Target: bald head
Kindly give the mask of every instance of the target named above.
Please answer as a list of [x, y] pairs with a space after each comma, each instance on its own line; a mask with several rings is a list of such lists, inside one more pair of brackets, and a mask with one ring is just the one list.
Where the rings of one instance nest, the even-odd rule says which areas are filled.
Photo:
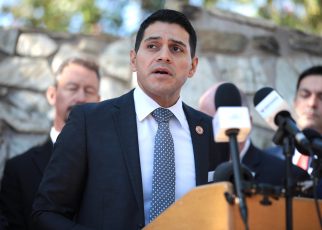
[[[218, 88], [223, 84], [229, 82], [223, 81], [221, 82], [215, 83], [215, 84], [211, 86], [208, 90], [203, 93], [199, 100], [199, 110], [204, 113], [208, 114], [209, 116], [214, 117], [216, 112], [215, 103], [215, 96]], [[242, 91], [239, 89], [238, 88], [241, 97], [241, 101], [242, 105], [243, 106], [247, 107], [249, 110], [249, 105], [246, 94]], [[241, 151], [244, 147], [245, 142], [239, 142], [239, 149], [240, 153]], [[250, 121], [252, 121], [251, 115], [250, 117]]]
[[[210, 116], [214, 116], [216, 112], [215, 103], [215, 96], [218, 88], [223, 84], [228, 82], [223, 81], [214, 84], [206, 91], [202, 95], [199, 100], [199, 110], [209, 115]], [[239, 94], [240, 92], [242, 106], [249, 108], [249, 103], [248, 105], [247, 97], [245, 93], [239, 89]]]
[[209, 115], [210, 116], [214, 116], [216, 111], [215, 106], [215, 101], [214, 101], [216, 90], [217, 92], [218, 87], [224, 83], [228, 83], [223, 81], [224, 82], [220, 82], [216, 83], [209, 88], [208, 90], [203, 93], [199, 100], [199, 110]]

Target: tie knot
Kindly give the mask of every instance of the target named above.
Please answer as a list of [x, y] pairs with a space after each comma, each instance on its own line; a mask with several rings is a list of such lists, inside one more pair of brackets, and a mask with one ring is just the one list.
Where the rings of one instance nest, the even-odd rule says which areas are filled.
[[168, 109], [162, 108], [158, 108], [152, 112], [152, 115], [157, 122], [159, 123], [164, 122], [168, 122], [171, 118], [173, 115], [173, 113]]

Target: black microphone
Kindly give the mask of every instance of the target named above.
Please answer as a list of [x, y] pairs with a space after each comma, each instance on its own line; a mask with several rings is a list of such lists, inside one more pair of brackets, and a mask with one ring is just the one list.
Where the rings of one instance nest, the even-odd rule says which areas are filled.
[[[309, 128], [306, 128], [302, 130], [302, 131], [309, 141], [311, 147], [313, 151], [313, 154], [317, 156], [318, 158], [322, 157], [322, 136], [320, 133], [313, 129]], [[310, 156], [310, 152], [308, 152], [300, 146], [298, 146], [296, 145], [297, 150], [302, 154]]]
[[234, 84], [230, 83], [222, 83], [217, 89], [214, 98], [216, 113], [213, 119], [213, 123], [214, 137], [216, 142], [228, 142], [229, 138], [227, 132], [231, 130], [238, 130], [237, 137], [238, 142], [245, 141], [248, 136], [250, 132], [251, 126], [249, 113], [247, 107], [242, 107], [240, 91], [238, 89]]
[[[241, 107], [241, 98], [240, 93], [238, 89], [234, 84], [230, 83], [222, 83], [217, 89], [216, 93], [214, 97], [216, 113], [213, 120], [213, 126], [215, 141], [220, 142], [225, 142], [229, 141], [230, 152], [232, 160], [232, 164], [234, 176], [235, 188], [237, 195], [239, 198], [239, 204], [241, 216], [247, 230], [248, 228], [248, 212], [244, 194], [243, 193], [243, 176], [241, 172], [241, 166], [239, 156], [237, 137], [240, 142], [245, 140], [250, 130], [250, 119], [248, 109]], [[247, 133], [247, 135], [243, 136], [239, 134], [244, 134]], [[246, 125], [246, 128], [243, 126]]]
[[218, 87], [216, 92], [214, 96], [215, 105], [216, 111], [219, 107], [226, 106], [224, 107], [240, 106], [242, 105], [241, 101], [241, 97], [238, 88], [233, 84], [228, 82], [222, 84]]
[[273, 88], [268, 87], [264, 87], [256, 92], [254, 98], [254, 105], [256, 110], [273, 129], [275, 130], [279, 127], [283, 128], [290, 135], [294, 137], [296, 144], [309, 152], [310, 150], [309, 142], [305, 135], [300, 131], [295, 122], [291, 116], [287, 103], [284, 100]]
[[[215, 170], [214, 173], [213, 178], [213, 182], [224, 182], [224, 181], [232, 183], [234, 186], [234, 179], [233, 166], [232, 162], [228, 161], [230, 162], [224, 162], [218, 165]], [[250, 182], [254, 180], [254, 177], [251, 170], [245, 165], [243, 164], [241, 164], [241, 172], [245, 181], [249, 181]]]

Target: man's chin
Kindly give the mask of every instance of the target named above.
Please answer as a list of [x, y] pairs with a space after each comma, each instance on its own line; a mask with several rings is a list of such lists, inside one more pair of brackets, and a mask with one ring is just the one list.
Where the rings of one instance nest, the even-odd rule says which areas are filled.
[[308, 122], [306, 123], [302, 126], [303, 128], [301, 129], [307, 129], [305, 128], [309, 129], [312, 129], [317, 130], [316, 125], [316, 124], [312, 122]]

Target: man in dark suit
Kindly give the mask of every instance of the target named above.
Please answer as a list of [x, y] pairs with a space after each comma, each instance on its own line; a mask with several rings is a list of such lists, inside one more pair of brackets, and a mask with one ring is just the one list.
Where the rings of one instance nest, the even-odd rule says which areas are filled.
[[[255, 174], [254, 178], [254, 182], [258, 183], [262, 183], [274, 185], [279, 186], [285, 186], [285, 169], [286, 171], [285, 161], [278, 158], [267, 153], [255, 146], [251, 142], [243, 158], [242, 159], [242, 163], [248, 167]], [[293, 178], [296, 181], [304, 181], [310, 179], [308, 174], [304, 170], [294, 165], [291, 169]]]
[[74, 105], [90, 102], [95, 102], [99, 101], [99, 70], [96, 64], [89, 61], [77, 58], [72, 58], [63, 62], [56, 74], [56, 81], [55, 86], [50, 86], [47, 90], [47, 96], [48, 102], [55, 108], [55, 115], [52, 128], [50, 132], [50, 136], [44, 144], [31, 148], [26, 152], [7, 161], [3, 176], [0, 194], [0, 204], [9, 223], [9, 229], [33, 229], [30, 225], [30, 219], [33, 200], [37, 191], [46, 166], [52, 154], [53, 144], [64, 125], [70, 111]]
[[[322, 135], [322, 65], [318, 66], [313, 66], [309, 68], [304, 70], [300, 75], [297, 82], [296, 88], [296, 92], [295, 97], [293, 102], [295, 114], [296, 123], [300, 129], [307, 129], [305, 128], [313, 129]], [[300, 153], [296, 148], [292, 160], [293, 164], [297, 165], [307, 171], [311, 174], [313, 170], [312, 164], [312, 160], [310, 157]], [[282, 148], [280, 146], [277, 146], [266, 149], [265, 151], [282, 159], [285, 159]], [[318, 198], [322, 198], [322, 179], [318, 181], [317, 194]], [[319, 175], [320, 179], [322, 175]]]
[[1, 209], [0, 210], [0, 230], [6, 230], [8, 226], [8, 223], [6, 219], [3, 215]]
[[[254, 176], [254, 182], [258, 183], [262, 183], [274, 185], [279, 186], [283, 186], [285, 182], [285, 161], [266, 153], [262, 150], [252, 144], [249, 136], [245, 142], [240, 142], [239, 145], [240, 157], [241, 163], [245, 165], [249, 169], [250, 169]], [[201, 111], [211, 116], [214, 116], [216, 112], [215, 104], [215, 100], [214, 100], [218, 87], [227, 82], [219, 82], [210, 87], [200, 98], [199, 103], [200, 112]], [[309, 179], [309, 175], [303, 170], [295, 166], [291, 168], [293, 177], [296, 181], [300, 181]], [[240, 91], [242, 106], [249, 108], [249, 104], [246, 95], [241, 91]]]
[[[228, 159], [228, 155], [217, 150], [217, 146], [213, 139], [211, 118], [183, 103], [180, 94], [181, 88], [187, 79], [194, 75], [198, 62], [195, 52], [196, 46], [196, 34], [192, 26], [184, 14], [173, 10], [159, 10], [148, 17], [141, 25], [136, 38], [135, 49], [130, 51], [131, 70], [137, 73], [138, 87], [121, 97], [99, 103], [74, 107], [68, 120], [55, 145], [54, 152], [46, 171], [33, 206], [33, 220], [37, 229], [139, 229], [150, 222], [153, 195], [155, 170], [164, 168], [154, 164], [154, 141], [158, 128], [158, 123], [152, 114], [160, 109], [174, 115], [165, 126], [169, 127], [173, 141], [175, 160], [175, 185], [163, 185], [170, 190], [176, 190], [174, 195], [176, 200], [196, 186], [208, 183], [208, 172], [212, 170], [220, 163]], [[167, 141], [164, 148], [170, 147]]]

